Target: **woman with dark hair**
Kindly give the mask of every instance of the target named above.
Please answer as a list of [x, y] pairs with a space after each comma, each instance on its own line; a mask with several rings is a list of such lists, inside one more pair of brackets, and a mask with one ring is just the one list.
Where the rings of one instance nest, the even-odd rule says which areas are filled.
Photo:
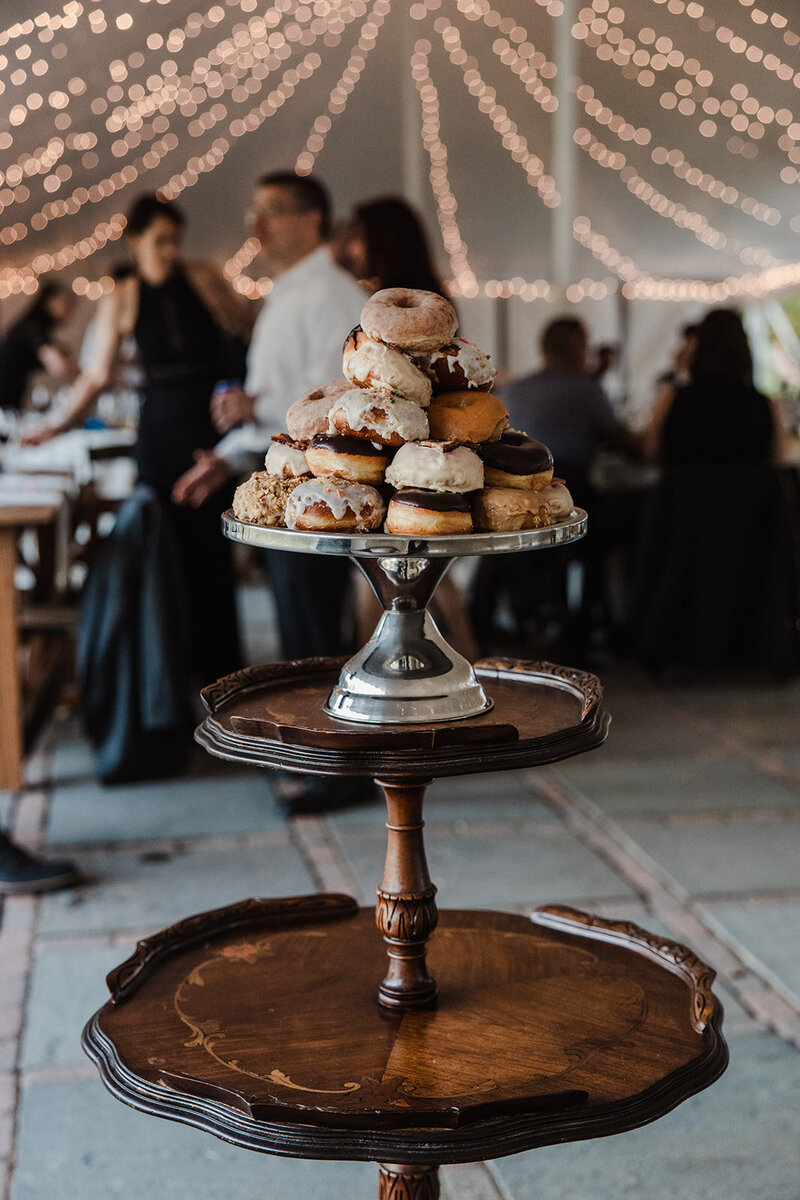
[[430, 291], [444, 295], [443, 286], [432, 260], [424, 227], [413, 208], [400, 198], [389, 196], [365, 202], [355, 208], [343, 234], [339, 238], [339, 261], [371, 292], [390, 287], [404, 287]]
[[252, 325], [249, 307], [231, 288], [220, 272], [209, 264], [183, 262], [181, 248], [185, 218], [177, 206], [152, 194], [138, 197], [127, 214], [126, 237], [135, 264], [132, 274], [116, 283], [112, 292], [99, 303], [97, 333], [92, 360], [77, 380], [69, 404], [58, 422], [33, 431], [25, 440], [38, 443], [73, 425], [109, 384], [121, 344], [128, 336], [134, 338], [145, 379], [136, 453], [139, 483], [148, 485], [157, 496], [175, 542], [188, 605], [191, 669], [205, 684], [237, 668], [240, 663], [235, 611], [233, 575], [228, 545], [219, 534], [219, 515], [229, 500], [229, 488], [221, 488], [197, 508], [180, 507], [171, 501], [172, 485], [193, 465], [195, 453], [211, 449], [219, 439], [210, 417], [210, 399], [217, 381], [243, 375], [245, 349]]
[[731, 309], [715, 309], [697, 326], [689, 382], [667, 395], [648, 432], [649, 448], [662, 465], [662, 478], [655, 491], [641, 541], [641, 558], [632, 616], [641, 659], [656, 672], [680, 664], [711, 669], [752, 665], [784, 676], [798, 667], [797, 600], [791, 519], [774, 466], [779, 457], [781, 426], [768, 398], [754, 388], [752, 357], [740, 316]]
[[77, 370], [74, 358], [66, 348], [60, 345], [54, 335], [59, 326], [69, 320], [74, 307], [72, 293], [64, 284], [50, 280], [43, 280], [40, 284], [34, 299], [21, 316], [10, 328], [0, 344], [0, 409], [20, 410], [22, 405], [29, 376], [36, 371], [44, 371], [59, 381], [69, 379]]

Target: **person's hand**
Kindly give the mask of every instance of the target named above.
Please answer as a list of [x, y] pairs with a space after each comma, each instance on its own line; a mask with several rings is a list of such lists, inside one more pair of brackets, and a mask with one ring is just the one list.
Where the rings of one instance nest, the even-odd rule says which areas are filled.
[[37, 446], [45, 443], [58, 435], [62, 431], [56, 426], [42, 424], [26, 430], [21, 434], [20, 441], [20, 446]]
[[242, 390], [226, 390], [213, 398], [211, 402], [211, 417], [216, 429], [220, 433], [225, 433], [237, 425], [254, 421], [255, 398]]
[[179, 505], [187, 505], [198, 508], [228, 479], [229, 470], [228, 463], [211, 451], [200, 450], [194, 453], [195, 465], [182, 475], [176, 482], [172, 491], [172, 501]]

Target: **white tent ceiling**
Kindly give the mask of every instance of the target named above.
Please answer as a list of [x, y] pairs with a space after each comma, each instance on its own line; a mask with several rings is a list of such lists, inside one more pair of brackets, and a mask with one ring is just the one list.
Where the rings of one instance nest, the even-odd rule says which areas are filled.
[[[340, 213], [365, 196], [406, 191], [435, 230], [438, 212], [429, 180], [431, 162], [420, 138], [420, 87], [427, 88], [427, 133], [447, 147], [447, 179], [440, 170], [435, 181], [446, 209], [449, 189], [457, 204], [455, 218], [468, 255], [455, 263], [457, 277], [497, 291], [494, 281], [582, 283], [568, 298], [619, 288], [627, 277], [644, 294], [714, 300], [727, 292], [665, 286], [657, 280], [732, 281], [731, 295], [800, 284], [800, 206], [797, 201], [800, 160], [800, 13], [792, 0], [784, 0], [785, 17], [750, 0], [593, 0], [592, 7], [577, 0], [279, 0], [225, 0], [198, 8], [198, 0], [71, 0], [12, 0], [4, 0], [0, 25], [0, 171], [0, 294], [79, 253], [64, 273], [97, 281], [123, 253], [113, 242], [81, 258], [138, 191], [177, 187], [190, 220], [189, 250], [226, 262], [244, 241], [243, 216], [254, 177], [266, 170], [293, 167], [320, 117], [315, 170], [330, 186]], [[554, 234], [566, 216], [571, 257], [554, 263]], [[443, 269], [452, 274], [440, 237], [435, 239]], [[575, 140], [558, 136], [559, 122], [578, 132]], [[192, 161], [210, 154], [201, 171], [191, 174]], [[409, 57], [418, 42], [415, 84]], [[345, 71], [345, 91], [333, 92]]]

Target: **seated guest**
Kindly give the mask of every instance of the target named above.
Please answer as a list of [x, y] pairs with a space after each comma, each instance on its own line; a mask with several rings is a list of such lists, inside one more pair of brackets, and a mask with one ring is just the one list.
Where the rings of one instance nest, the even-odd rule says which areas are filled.
[[797, 666], [797, 609], [790, 516], [773, 465], [779, 453], [780, 427], [769, 400], [753, 386], [752, 356], [739, 315], [730, 309], [715, 309], [697, 327], [689, 382], [672, 390], [655, 410], [646, 436], [650, 451], [664, 467], [646, 522], [633, 609], [634, 629], [641, 659], [657, 673], [674, 664], [711, 668], [754, 666], [784, 676]]
[[22, 315], [9, 329], [0, 343], [0, 409], [21, 410], [30, 376], [36, 372], [44, 371], [60, 382], [70, 379], [76, 373], [77, 365], [68, 349], [59, 343], [56, 334], [58, 327], [69, 320], [74, 306], [74, 298], [67, 286], [57, 282], [43, 282], [31, 303]]

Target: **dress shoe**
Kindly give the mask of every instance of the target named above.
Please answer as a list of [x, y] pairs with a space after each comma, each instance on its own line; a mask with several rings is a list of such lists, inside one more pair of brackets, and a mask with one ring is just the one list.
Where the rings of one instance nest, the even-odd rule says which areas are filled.
[[38, 859], [14, 843], [5, 835], [0, 833], [0, 895], [33, 894], [74, 886], [82, 880], [76, 867], [68, 861]]

